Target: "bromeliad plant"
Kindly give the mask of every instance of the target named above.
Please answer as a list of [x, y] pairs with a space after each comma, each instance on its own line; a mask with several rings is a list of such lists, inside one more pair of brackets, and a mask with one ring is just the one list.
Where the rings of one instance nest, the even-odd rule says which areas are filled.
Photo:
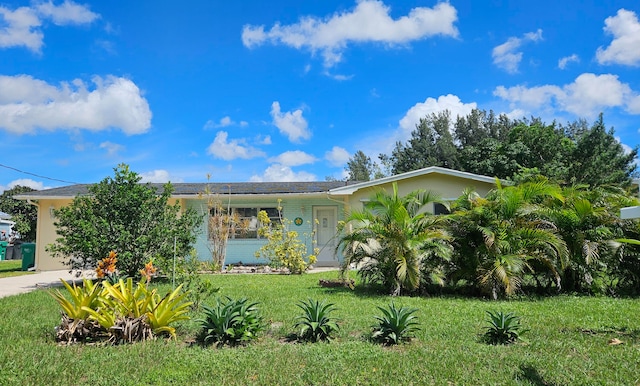
[[117, 257], [117, 253], [113, 250], [111, 250], [108, 255], [108, 256], [99, 261], [98, 261], [96, 269], [95, 269], [98, 279], [106, 280], [112, 283], [112, 284], [118, 282], [118, 280], [127, 278], [126, 274], [122, 273], [117, 269], [116, 265], [118, 261]]
[[215, 307], [203, 306], [205, 314], [204, 319], [199, 320], [202, 329], [199, 336], [199, 340], [206, 345], [214, 343], [219, 346], [227, 345], [232, 346], [246, 343], [256, 338], [258, 333], [264, 329], [264, 322], [256, 302], [251, 303], [247, 298], [242, 298], [237, 300], [227, 297], [225, 302], [218, 299]]
[[483, 337], [487, 343], [496, 345], [499, 344], [505, 345], [514, 343], [520, 339], [520, 335], [527, 331], [527, 330], [522, 327], [520, 318], [513, 313], [505, 313], [501, 311], [486, 311], [489, 316], [488, 325]]
[[396, 345], [400, 343], [410, 341], [414, 333], [419, 331], [417, 316], [413, 314], [418, 310], [415, 308], [407, 308], [403, 307], [397, 308], [392, 302], [388, 308], [377, 307], [384, 315], [374, 317], [379, 323], [374, 326], [374, 330], [371, 336], [372, 340], [385, 345]]
[[336, 319], [329, 315], [335, 310], [334, 304], [322, 302], [315, 300], [310, 299], [303, 301], [296, 305], [303, 310], [303, 314], [297, 317], [295, 328], [300, 328], [300, 332], [298, 336], [298, 340], [311, 342], [328, 341], [331, 339], [331, 334], [339, 329]]
[[151, 339], [164, 335], [175, 338], [175, 329], [171, 324], [188, 318], [187, 314], [191, 303], [185, 300], [187, 293], [182, 292], [182, 286], [177, 287], [174, 291], [161, 298], [156, 289], [149, 289], [144, 276], [139, 283], [134, 287], [132, 278], [128, 278], [126, 282], [120, 279], [115, 285], [106, 280], [96, 284], [86, 279], [82, 288], [64, 283], [72, 300], [68, 300], [59, 290], [52, 294], [63, 309], [62, 323], [57, 329], [57, 337], [59, 341], [73, 342], [100, 339], [104, 339], [113, 344]]
[[69, 300], [58, 289], [51, 293], [51, 294], [61, 306], [62, 310], [62, 318], [61, 323], [56, 329], [56, 340], [70, 343], [89, 339], [100, 334], [100, 325], [95, 321], [89, 319], [91, 313], [86, 309], [97, 309], [101, 304], [101, 294], [103, 290], [101, 286], [85, 279], [82, 286], [78, 287], [75, 283], [71, 285], [65, 281], [61, 280], [69, 295]]

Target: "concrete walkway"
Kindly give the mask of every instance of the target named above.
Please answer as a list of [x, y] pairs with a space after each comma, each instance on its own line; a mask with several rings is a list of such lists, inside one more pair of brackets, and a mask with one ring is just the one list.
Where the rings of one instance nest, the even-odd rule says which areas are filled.
[[[82, 282], [82, 276], [79, 277], [74, 274], [70, 274], [67, 270], [60, 270], [58, 271], [49, 271], [19, 276], [0, 278], [0, 298], [29, 292], [43, 288], [48, 288], [62, 285], [60, 279], [63, 279], [68, 282]], [[85, 272], [86, 278], [96, 274], [92, 271]]]
[[[38, 289], [62, 286], [61, 278], [68, 282], [81, 282], [83, 277], [90, 278], [95, 278], [95, 271], [85, 271], [83, 275], [79, 277], [75, 274], [71, 274], [66, 270], [39, 272], [33, 274], [18, 276], [4, 278], [0, 278], [0, 298], [30, 292]], [[333, 271], [338, 270], [338, 268], [330, 267], [315, 267], [308, 272], [310, 273]]]

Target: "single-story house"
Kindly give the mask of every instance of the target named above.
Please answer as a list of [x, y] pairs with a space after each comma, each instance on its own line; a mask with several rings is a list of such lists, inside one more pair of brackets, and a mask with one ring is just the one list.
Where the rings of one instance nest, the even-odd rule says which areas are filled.
[[[630, 207], [622, 208], [621, 211], [621, 219], [640, 219], [640, 206], [632, 206], [634, 207]], [[638, 186], [639, 188], [638, 196], [640, 199], [640, 179], [635, 179], [634, 181], [633, 179], [633, 184]]]
[[[174, 183], [173, 202], [179, 202], [181, 207], [192, 207], [204, 214], [208, 212], [206, 198], [202, 195], [207, 186], [211, 192], [230, 202], [230, 206], [236, 215], [251, 224], [261, 209], [274, 216], [279, 200], [285, 217], [293, 221], [292, 227], [301, 235], [313, 233], [320, 252], [316, 266], [338, 266], [340, 257], [334, 255], [336, 227], [348, 211], [362, 208], [363, 204], [378, 189], [391, 190], [393, 183], [397, 183], [400, 196], [405, 195], [417, 189], [424, 189], [436, 192], [445, 200], [454, 200], [462, 194], [463, 190], [470, 187], [483, 195], [495, 187], [495, 178], [438, 167], [430, 167], [361, 183], [340, 181], [300, 182], [181, 183]], [[53, 215], [54, 210], [69, 204], [76, 196], [86, 194], [89, 185], [79, 184], [57, 188], [23, 193], [14, 197], [25, 200], [38, 207], [35, 266], [38, 271], [66, 269], [62, 261], [51, 256], [44, 248], [57, 238]], [[254, 230], [232, 233], [228, 242], [226, 264], [248, 264], [265, 263], [256, 258], [254, 254], [265, 242]], [[200, 260], [211, 260], [206, 222], [202, 221], [195, 247]], [[308, 245], [310, 254], [314, 245], [309, 241]], [[438, 208], [431, 207], [431, 212], [437, 212]]]

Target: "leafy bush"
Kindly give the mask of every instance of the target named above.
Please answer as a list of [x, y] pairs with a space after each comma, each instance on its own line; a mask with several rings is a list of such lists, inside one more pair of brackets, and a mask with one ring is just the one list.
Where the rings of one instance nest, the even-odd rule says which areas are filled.
[[[267, 244], [263, 245], [254, 255], [258, 258], [267, 258], [275, 267], [284, 267], [294, 274], [300, 274], [306, 271], [310, 266], [316, 262], [317, 255], [319, 251], [314, 244], [313, 254], [308, 254], [307, 244], [299, 238], [298, 232], [289, 229], [293, 221], [282, 216], [282, 208], [278, 199], [278, 211], [280, 218], [280, 224], [272, 224], [270, 219], [266, 211], [260, 211], [258, 214], [258, 219], [260, 223], [258, 230], [258, 234], [267, 240]], [[304, 235], [315, 243], [312, 233]]]
[[303, 314], [297, 317], [296, 328], [300, 328], [300, 332], [298, 336], [299, 340], [314, 342], [330, 340], [331, 333], [339, 329], [336, 319], [329, 315], [335, 310], [334, 304], [317, 301], [308, 298], [308, 301], [303, 301], [296, 305], [303, 310]]
[[509, 344], [514, 343], [519, 339], [521, 334], [528, 330], [523, 329], [520, 320], [520, 318], [513, 313], [505, 313], [501, 311], [491, 312], [493, 311], [487, 311], [489, 318], [488, 323], [489, 325], [486, 330], [484, 336], [485, 341], [490, 344]]
[[263, 319], [257, 306], [257, 302], [250, 303], [247, 298], [243, 298], [236, 300], [227, 297], [225, 302], [218, 299], [215, 307], [204, 306], [205, 317], [200, 322], [202, 329], [198, 338], [202, 343], [207, 344], [215, 343], [219, 346], [226, 345], [234, 346], [235, 345], [246, 343], [256, 338], [258, 333], [264, 329]]
[[374, 328], [371, 338], [375, 341], [387, 345], [395, 345], [410, 340], [413, 334], [419, 330], [417, 316], [413, 314], [419, 309], [413, 308], [406, 308], [404, 307], [396, 308], [392, 302], [388, 308], [377, 307], [382, 311], [383, 316], [374, 316], [378, 323]]
[[184, 289], [188, 292], [189, 301], [193, 303], [191, 306], [192, 310], [198, 310], [203, 302], [204, 302], [215, 293], [219, 292], [220, 288], [215, 286], [212, 281], [206, 279], [200, 274], [203, 264], [198, 258], [193, 248], [191, 253], [183, 257], [177, 258], [176, 266], [174, 272], [174, 280], [182, 284]]
[[120, 164], [114, 169], [115, 175], [88, 187], [88, 194], [77, 195], [70, 204], [55, 210], [57, 239], [46, 247], [52, 255], [63, 258], [71, 270], [80, 270], [96, 267], [100, 258], [108, 255], [110, 251], [117, 250], [120, 274], [125, 274], [134, 278], [152, 256], [161, 270], [170, 271], [172, 261], [170, 257], [175, 254], [186, 255], [196, 239], [195, 230], [203, 219], [194, 208], [181, 208], [178, 203], [170, 204], [173, 188], [169, 182], [158, 189], [151, 184], [140, 184], [141, 176], [134, 172], [126, 164]]

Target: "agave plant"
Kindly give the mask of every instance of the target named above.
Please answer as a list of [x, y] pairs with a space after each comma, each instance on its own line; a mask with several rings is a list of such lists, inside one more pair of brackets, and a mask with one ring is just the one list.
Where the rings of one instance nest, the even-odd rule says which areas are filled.
[[528, 330], [522, 328], [520, 318], [513, 313], [505, 313], [501, 311], [486, 311], [489, 316], [488, 322], [488, 326], [485, 332], [484, 337], [485, 341], [490, 344], [509, 344], [514, 343], [519, 339], [521, 334]]
[[227, 297], [225, 302], [218, 299], [215, 307], [203, 306], [205, 314], [204, 319], [199, 320], [202, 328], [199, 338], [204, 344], [216, 343], [218, 345], [236, 345], [248, 342], [256, 338], [258, 333], [264, 329], [264, 323], [256, 302], [250, 303], [247, 298], [243, 298], [236, 300]]
[[417, 316], [413, 314], [418, 310], [415, 308], [407, 308], [403, 307], [397, 308], [392, 302], [388, 308], [377, 307], [384, 314], [381, 316], [374, 316], [378, 323], [374, 328], [371, 338], [375, 341], [387, 345], [395, 345], [404, 342], [409, 341], [415, 332], [419, 331]]
[[298, 336], [299, 340], [312, 342], [325, 341], [331, 340], [330, 334], [339, 329], [336, 319], [329, 315], [335, 310], [334, 304], [322, 302], [315, 300], [309, 299], [306, 301], [301, 301], [297, 306], [303, 310], [303, 314], [298, 316], [295, 328], [300, 328], [300, 332]]

